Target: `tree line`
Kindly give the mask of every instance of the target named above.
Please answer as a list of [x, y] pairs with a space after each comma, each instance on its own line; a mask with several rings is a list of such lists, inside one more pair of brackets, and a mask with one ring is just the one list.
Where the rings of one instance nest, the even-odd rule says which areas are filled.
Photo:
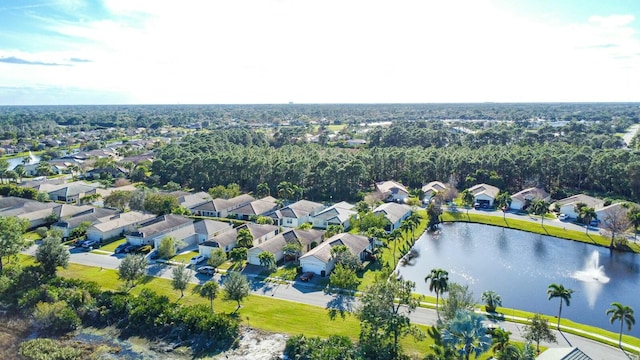
[[273, 195], [279, 183], [288, 182], [300, 187], [305, 198], [326, 201], [333, 199], [360, 200], [363, 193], [370, 190], [374, 182], [393, 179], [415, 189], [433, 180], [451, 183], [460, 190], [484, 181], [512, 194], [529, 186], [539, 186], [549, 190], [554, 198], [561, 198], [574, 193], [585, 192], [601, 196], [640, 201], [640, 152], [630, 149], [593, 147], [578, 144], [550, 142], [545, 140], [532, 144], [486, 144], [479, 146], [452, 144], [445, 146], [387, 146], [353, 149], [346, 149], [315, 144], [286, 145], [278, 147], [240, 137], [229, 136], [236, 130], [223, 130], [187, 136], [158, 150], [151, 168], [153, 175], [149, 181], [159, 185], [174, 182], [186, 188], [206, 190], [215, 186], [236, 183], [245, 191], [256, 191], [260, 184], [266, 184]]

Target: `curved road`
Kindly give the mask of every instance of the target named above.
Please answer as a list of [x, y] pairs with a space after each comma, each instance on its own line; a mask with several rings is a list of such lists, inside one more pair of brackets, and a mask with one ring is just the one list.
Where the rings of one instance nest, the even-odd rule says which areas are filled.
[[[254, 279], [255, 272], [250, 265], [245, 271], [251, 280], [251, 291], [253, 295], [265, 296], [327, 308], [348, 311], [354, 310], [357, 306], [357, 298], [350, 296], [326, 294], [321, 288], [312, 284], [296, 282], [288, 282], [281, 284], [259, 281]], [[559, 343], [543, 343], [542, 345], [549, 347], [578, 347], [594, 360], [628, 360], [626, 353], [617, 348], [571, 334], [554, 331]], [[79, 249], [71, 249], [71, 262], [86, 265], [113, 269], [117, 268], [123, 255], [89, 253]], [[432, 326], [436, 323], [436, 314], [434, 310], [423, 308], [419, 308], [410, 316], [413, 323]], [[164, 278], [171, 278], [171, 266], [158, 263], [149, 264], [148, 274]], [[522, 335], [523, 325], [503, 321], [499, 321], [494, 324], [512, 332], [512, 339], [522, 341]], [[208, 275], [193, 274], [192, 283], [203, 283], [211, 279]], [[222, 276], [218, 274], [214, 277], [218, 282], [222, 282]], [[36, 251], [32, 248], [27, 252], [32, 254]]]

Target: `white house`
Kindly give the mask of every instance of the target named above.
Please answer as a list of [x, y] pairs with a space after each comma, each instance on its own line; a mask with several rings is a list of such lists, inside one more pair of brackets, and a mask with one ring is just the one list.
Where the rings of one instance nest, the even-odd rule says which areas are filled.
[[247, 259], [249, 264], [260, 265], [259, 255], [263, 252], [269, 252], [274, 254], [277, 263], [284, 258], [284, 254], [283, 247], [289, 243], [296, 242], [301, 246], [301, 253], [304, 254], [310, 250], [315, 242], [316, 245], [321, 243], [324, 235], [324, 231], [318, 230], [311, 230], [289, 229], [248, 250]]
[[374, 214], [381, 214], [390, 222], [385, 226], [385, 230], [389, 233], [396, 229], [400, 228], [402, 221], [409, 217], [411, 214], [411, 207], [405, 204], [391, 203], [384, 203], [375, 208], [373, 211]]
[[629, 209], [635, 206], [640, 207], [638, 204], [627, 202], [619, 202], [601, 208], [595, 211], [597, 218], [595, 219], [599, 224], [601, 226], [611, 221], [615, 222], [621, 217], [627, 218]]
[[402, 203], [406, 202], [409, 196], [409, 193], [405, 186], [395, 181], [383, 181], [375, 184], [375, 189], [385, 201], [392, 202], [398, 202]]
[[439, 181], [432, 181], [421, 188], [423, 195], [422, 202], [426, 204], [430, 202], [432, 197], [437, 193], [445, 192], [449, 188], [445, 184]]
[[230, 199], [224, 199], [218, 198], [206, 201], [197, 205], [191, 207], [190, 209], [195, 215], [202, 216], [217, 217], [226, 218], [228, 214], [241, 207], [255, 200], [251, 195], [243, 194]]
[[120, 213], [113, 216], [107, 221], [95, 224], [87, 230], [87, 239], [92, 240], [104, 241], [105, 240], [124, 236], [125, 233], [134, 231], [139, 224], [155, 217], [155, 215], [142, 213], [137, 211], [129, 211], [131, 212]]
[[254, 246], [258, 245], [277, 235], [279, 231], [279, 227], [272, 225], [264, 225], [252, 223], [247, 223], [229, 231], [224, 231], [210, 238], [199, 244], [199, 253], [202, 255], [209, 256], [210, 252], [215, 248], [221, 248], [227, 253], [237, 246], [237, 233], [242, 229], [246, 229], [252, 234]]
[[482, 183], [484, 184], [478, 184], [473, 186], [468, 189], [474, 196], [474, 202], [481, 208], [490, 208], [494, 206], [494, 202], [500, 190], [497, 187]]
[[263, 198], [252, 201], [251, 202], [231, 211], [230, 214], [234, 214], [238, 220], [250, 220], [255, 217], [259, 216], [263, 216], [276, 210], [278, 206], [278, 203], [276, 199], [270, 196], [268, 196]]
[[312, 222], [312, 217], [327, 207], [323, 204], [305, 200], [301, 200], [275, 211], [268, 215], [273, 218], [275, 224], [282, 226], [294, 228], [298, 227], [304, 223], [308, 222]]
[[194, 236], [195, 234], [192, 226], [193, 220], [179, 215], [170, 214], [159, 216], [141, 223], [138, 229], [126, 235], [127, 242], [133, 245], [152, 245], [157, 246], [155, 241], [159, 241], [166, 236], [171, 236], [184, 241], [192, 241], [188, 235]]
[[350, 226], [350, 220], [352, 216], [357, 215], [357, 212], [354, 205], [347, 202], [340, 202], [323, 210], [315, 215], [311, 218], [313, 227], [325, 229], [330, 225], [341, 225], [346, 231]]
[[570, 218], [576, 219], [579, 215], [575, 209], [576, 205], [580, 203], [585, 204], [587, 207], [592, 208], [597, 212], [604, 207], [604, 200], [603, 200], [586, 195], [582, 194], [578, 194], [573, 196], [562, 199], [555, 202], [555, 207], [560, 213], [565, 214]]
[[357, 256], [362, 260], [366, 259], [366, 255], [372, 251], [372, 246], [368, 238], [365, 236], [347, 233], [341, 233], [333, 236], [300, 257], [300, 263], [303, 272], [312, 272], [321, 276], [327, 276], [333, 269], [335, 265], [335, 261], [331, 254], [331, 249], [336, 246], [341, 245], [345, 245], [352, 254]]
[[69, 217], [64, 218], [53, 224], [50, 228], [60, 231], [64, 239], [68, 238], [73, 230], [77, 228], [82, 222], [90, 222], [91, 224], [95, 224], [109, 221], [114, 216], [118, 213], [116, 210], [101, 208], [97, 208], [89, 206], [80, 206], [85, 209]]
[[549, 201], [550, 197], [549, 193], [540, 188], [535, 187], [531, 187], [523, 190], [511, 196], [511, 200], [510, 209], [519, 211], [525, 209], [532, 201], [536, 200], [540, 200]]

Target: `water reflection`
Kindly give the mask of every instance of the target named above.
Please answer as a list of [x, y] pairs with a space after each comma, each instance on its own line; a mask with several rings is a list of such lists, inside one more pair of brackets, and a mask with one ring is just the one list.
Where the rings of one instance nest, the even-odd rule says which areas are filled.
[[[546, 291], [549, 284], [557, 283], [576, 291], [572, 297], [570, 306], [563, 310], [563, 317], [615, 331], [605, 313], [613, 300], [638, 308], [637, 295], [640, 291], [640, 255], [614, 252], [611, 256], [608, 249], [581, 243], [509, 229], [477, 224], [457, 223], [441, 227], [439, 234], [424, 233], [414, 247], [421, 253], [413, 265], [398, 267], [398, 272], [406, 279], [416, 282], [416, 291], [423, 294], [430, 294], [424, 278], [432, 268], [442, 268], [449, 271], [450, 282], [468, 284], [479, 303], [482, 292], [492, 290], [501, 295], [504, 306], [552, 315], [557, 315], [557, 303], [548, 301]], [[595, 250], [599, 255], [599, 266], [604, 266], [606, 274], [611, 280], [607, 283], [590, 283], [571, 277], [578, 271], [585, 269], [585, 261]], [[640, 327], [634, 327], [631, 332], [635, 336], [640, 336]]]

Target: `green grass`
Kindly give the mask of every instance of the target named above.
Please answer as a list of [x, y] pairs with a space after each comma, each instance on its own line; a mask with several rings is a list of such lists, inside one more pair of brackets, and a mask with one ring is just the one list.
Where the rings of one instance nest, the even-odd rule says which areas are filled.
[[199, 255], [199, 252], [195, 251], [188, 251], [190, 252], [181, 253], [176, 255], [170, 259], [171, 261], [178, 262], [182, 262], [186, 264], [189, 264], [190, 259], [194, 257], [195, 256]]
[[[463, 209], [455, 212], [444, 212], [441, 219], [445, 222], [465, 222], [478, 223], [504, 227], [566, 239], [577, 241], [594, 245], [608, 247], [610, 243], [610, 239], [602, 236], [595, 232], [576, 231], [553, 225], [545, 225], [529, 221], [482, 214], [471, 213], [467, 214]], [[629, 242], [628, 246], [634, 253], [640, 253], [640, 243]]]
[[280, 267], [274, 272], [269, 273], [268, 270], [260, 274], [263, 275], [268, 276], [272, 278], [277, 278], [285, 280], [294, 281], [298, 273], [298, 265], [292, 262], [291, 262], [286, 265]]
[[36, 241], [42, 239], [36, 232], [32, 231], [30, 232], [28, 232], [23, 235], [24, 239], [31, 241]]
[[326, 128], [328, 131], [335, 132], [340, 131], [346, 127], [348, 125], [344, 124], [339, 124], [337, 125], [333, 124], [331, 125], [327, 125]]
[[116, 248], [117, 247], [125, 242], [126, 242], [126, 238], [122, 238], [122, 239], [117, 240], [105, 245], [101, 247], [100, 246], [100, 250], [112, 252], [114, 252]]

